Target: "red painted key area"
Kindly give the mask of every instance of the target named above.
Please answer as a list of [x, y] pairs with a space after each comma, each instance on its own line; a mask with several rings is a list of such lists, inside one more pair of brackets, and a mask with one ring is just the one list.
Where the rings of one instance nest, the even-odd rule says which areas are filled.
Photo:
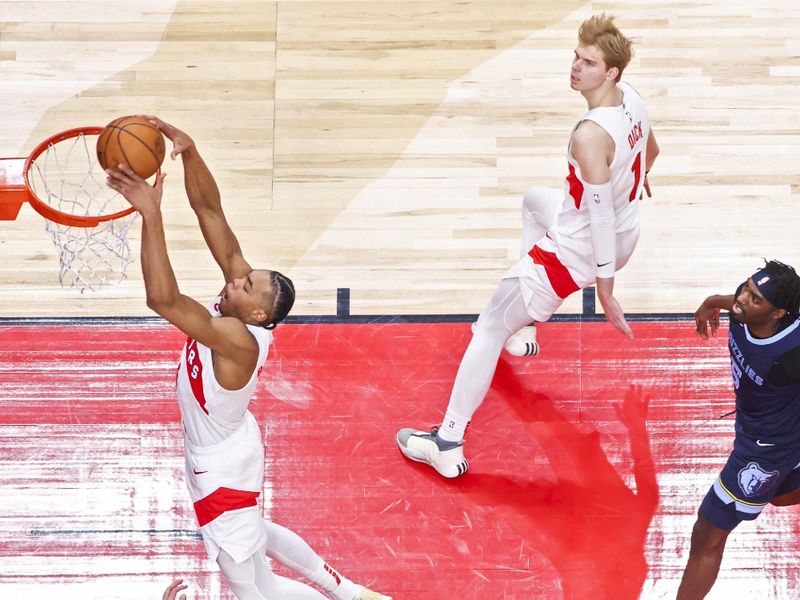
[[[286, 325], [279, 328], [251, 408], [262, 427], [266, 445], [265, 515], [301, 534], [331, 565], [349, 577], [401, 600], [453, 599], [627, 599], [673, 597], [685, 562], [695, 510], [727, 457], [733, 438], [733, 418], [718, 418], [734, 408], [724, 331], [714, 341], [699, 340], [685, 322], [634, 323], [635, 340], [625, 339], [605, 323], [551, 323], [540, 327], [541, 355], [535, 358], [502, 357], [490, 392], [467, 432], [468, 475], [445, 481], [427, 467], [406, 460], [395, 447], [394, 434], [403, 426], [427, 427], [440, 422], [461, 356], [469, 340], [469, 324], [386, 324]], [[190, 580], [197, 598], [228, 597], [226, 587], [205, 554], [185, 487], [178, 408], [172, 390], [184, 335], [166, 324], [3, 326], [0, 343], [0, 554], [3, 558], [0, 593], [7, 598], [154, 598], [174, 574]], [[731, 537], [716, 592], [721, 597], [800, 598], [794, 559], [798, 526], [795, 509], [769, 509], [754, 523], [743, 524]]]

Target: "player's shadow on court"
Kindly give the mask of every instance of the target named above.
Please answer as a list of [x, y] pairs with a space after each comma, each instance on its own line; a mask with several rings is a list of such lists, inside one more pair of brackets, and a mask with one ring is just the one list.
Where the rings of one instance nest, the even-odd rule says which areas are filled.
[[574, 600], [633, 600], [638, 598], [647, 573], [644, 548], [648, 527], [658, 505], [658, 486], [645, 422], [649, 399], [639, 388], [630, 387], [622, 404], [616, 407], [618, 416], [628, 432], [637, 492], [630, 489], [606, 456], [596, 430], [584, 433], [560, 413], [551, 399], [543, 394], [526, 389], [507, 363], [501, 359], [492, 386], [507, 402], [546, 456], [555, 478], [526, 479], [472, 472], [458, 482], [462, 493], [472, 498], [474, 502], [506, 513], [510, 527], [550, 561], [560, 576], [563, 598]]

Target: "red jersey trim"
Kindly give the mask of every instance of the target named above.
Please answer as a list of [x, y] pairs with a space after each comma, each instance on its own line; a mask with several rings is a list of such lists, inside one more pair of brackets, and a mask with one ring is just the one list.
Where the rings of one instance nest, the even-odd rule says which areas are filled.
[[583, 184], [576, 175], [574, 166], [572, 164], [568, 164], [569, 169], [569, 173], [567, 177], [567, 181], [569, 186], [569, 193], [574, 202], [576, 209], [580, 209], [584, 188]]
[[186, 346], [185, 359], [188, 379], [194, 396], [197, 402], [203, 411], [208, 414], [206, 407], [206, 400], [204, 396], [203, 383], [203, 366], [199, 356], [197, 341], [188, 337]]
[[209, 523], [225, 512], [258, 505], [257, 504], [257, 498], [260, 492], [253, 492], [237, 490], [223, 487], [217, 489], [209, 495], [194, 503], [194, 507], [200, 527]]
[[574, 292], [580, 289], [565, 266], [560, 261], [555, 253], [545, 251], [535, 245], [529, 253], [534, 262], [543, 266], [553, 289], [560, 298], [565, 298]]

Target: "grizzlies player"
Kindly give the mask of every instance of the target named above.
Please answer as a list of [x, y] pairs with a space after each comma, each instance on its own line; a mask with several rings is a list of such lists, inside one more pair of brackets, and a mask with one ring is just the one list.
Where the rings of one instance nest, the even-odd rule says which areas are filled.
[[728, 461], [702, 502], [692, 534], [690, 555], [678, 593], [678, 600], [703, 599], [715, 582], [728, 535], [743, 520], [754, 520], [767, 504], [782, 506], [800, 503], [800, 317], [800, 278], [792, 267], [773, 260], [741, 284], [734, 295], [708, 297], [695, 314], [698, 334], [707, 339], [709, 324], [713, 335], [718, 330], [720, 309], [730, 311], [730, 326], [728, 340], [736, 405], [735, 440]]

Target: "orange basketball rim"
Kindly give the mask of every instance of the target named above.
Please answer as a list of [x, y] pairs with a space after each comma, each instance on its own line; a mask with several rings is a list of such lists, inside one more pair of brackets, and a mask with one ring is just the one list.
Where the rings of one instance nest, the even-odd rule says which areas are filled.
[[16, 220], [23, 203], [28, 202], [35, 211], [44, 217], [46, 230], [59, 254], [59, 279], [61, 286], [93, 291], [125, 280], [128, 265], [133, 261], [128, 235], [137, 213], [122, 195], [106, 185], [106, 174], [98, 163], [96, 145], [102, 127], [79, 127], [53, 135], [38, 145], [27, 158], [0, 158], [0, 220]]
[[[77, 127], [55, 134], [37, 145], [27, 158], [0, 158], [0, 220], [16, 220], [23, 203], [28, 202], [33, 209], [48, 220], [70, 227], [94, 227], [103, 222], [121, 218], [132, 213], [135, 208], [115, 206], [113, 210], [109, 210], [110, 203], [86, 203], [66, 198], [62, 189], [50, 190], [45, 181], [44, 188], [33, 184], [35, 171], [43, 181], [47, 176], [47, 169], [66, 169], [66, 173], [61, 173], [62, 188], [64, 178], [75, 180], [67, 186], [68, 193], [76, 193], [76, 198], [80, 196], [83, 183], [89, 180], [96, 182], [105, 176], [89, 148], [95, 146], [86, 141], [88, 137], [98, 136], [103, 127]], [[83, 145], [86, 152], [79, 150], [74, 154], [81, 157], [72, 168], [64, 164], [64, 155], [71, 156], [73, 148]], [[39, 162], [44, 158], [46, 162], [51, 153], [55, 158], [45, 164], [44, 176]], [[59, 159], [58, 148], [63, 148]]]

